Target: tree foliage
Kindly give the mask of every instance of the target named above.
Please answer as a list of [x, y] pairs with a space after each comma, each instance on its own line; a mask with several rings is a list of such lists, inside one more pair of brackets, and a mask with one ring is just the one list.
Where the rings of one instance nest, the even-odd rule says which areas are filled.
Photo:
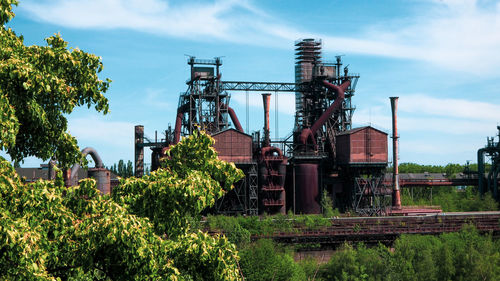
[[499, 205], [492, 196], [490, 192], [481, 197], [476, 187], [468, 187], [459, 189], [455, 187], [439, 187], [427, 188], [423, 187], [415, 188], [412, 192], [411, 188], [403, 188], [401, 196], [403, 205], [408, 206], [412, 205], [416, 206], [431, 205], [436, 205], [441, 207], [444, 212], [458, 212], [481, 211], [495, 211], [499, 209]]
[[[141, 179], [123, 179], [113, 196], [100, 195], [93, 179], [82, 180], [78, 186], [65, 188], [59, 172], [57, 181], [40, 181], [24, 185], [6, 160], [0, 160], [0, 280], [55, 280], [59, 278], [66, 280], [239, 280], [236, 247], [223, 236], [212, 236], [198, 230], [190, 231], [188, 217], [196, 215], [203, 209], [214, 204], [216, 199], [232, 188], [232, 183], [242, 178], [242, 172], [230, 164], [217, 160], [217, 154], [210, 147], [214, 140], [202, 133], [186, 138], [170, 150], [170, 160], [164, 162], [164, 167]], [[187, 150], [191, 151], [193, 158], [183, 158], [178, 154]], [[206, 153], [207, 149], [214, 153]]]
[[106, 114], [108, 110], [108, 100], [103, 94], [108, 90], [110, 79], [100, 80], [97, 74], [102, 71], [103, 66], [100, 58], [96, 56], [77, 49], [68, 49], [68, 45], [59, 34], [46, 38], [47, 46], [25, 46], [23, 37], [18, 35], [10, 28], [5, 27], [6, 22], [13, 18], [12, 5], [17, 5], [18, 0], [2, 0], [0, 4], [0, 85], [0, 149], [5, 149], [13, 161], [19, 161], [28, 156], [34, 156], [45, 160], [54, 156], [64, 165], [70, 165], [79, 162], [81, 156], [76, 139], [67, 132], [67, 121], [65, 114], [71, 113], [75, 107], [82, 106], [94, 107], [97, 111]]
[[382, 245], [372, 248], [368, 248], [361, 244], [356, 248], [347, 244], [333, 255], [328, 263], [320, 267], [319, 273], [320, 278], [315, 280], [394, 280], [400, 281], [437, 280], [441, 281], [452, 280], [500, 280], [500, 244], [494, 241], [490, 235], [481, 236], [473, 226], [467, 226], [459, 232], [442, 234], [438, 236], [412, 235], [403, 235], [397, 239], [391, 249]]
[[[478, 171], [478, 167], [475, 163], [468, 165], [462, 165], [458, 164], [450, 163], [444, 166], [438, 165], [422, 165], [414, 163], [400, 163], [398, 167], [400, 173], [442, 173], [446, 174], [446, 177], [451, 178], [455, 177], [458, 173]], [[486, 164], [485, 167], [486, 172], [490, 171], [491, 164]]]
[[261, 240], [242, 246], [240, 250], [241, 259], [240, 264], [246, 280], [288, 280], [347, 281], [381, 280], [398, 281], [408, 281], [433, 280], [437, 281], [460, 280], [464, 281], [487, 280], [500, 280], [500, 240], [495, 240], [490, 234], [480, 235], [473, 226], [467, 225], [461, 231], [453, 233], [445, 233], [438, 236], [426, 235], [402, 235], [390, 246], [381, 245], [368, 247], [363, 244], [352, 245], [346, 243], [334, 252], [327, 263], [322, 263], [322, 258], [307, 258], [298, 262], [293, 262], [291, 252], [270, 240]]
[[[107, 168], [115, 174], [123, 178], [126, 178], [134, 176], [133, 165], [132, 163], [129, 159], [126, 165], [124, 161], [125, 160], [121, 159], [120, 159], [117, 165], [115, 162], [115, 164]], [[149, 175], [149, 172], [144, 173]]]
[[271, 240], [262, 239], [253, 244], [248, 246], [240, 251], [242, 271], [246, 280], [251, 281], [269, 281], [273, 280], [277, 281], [296, 280], [305, 280], [305, 276], [304, 272], [300, 266], [294, 262], [292, 256], [285, 252], [279, 250]]

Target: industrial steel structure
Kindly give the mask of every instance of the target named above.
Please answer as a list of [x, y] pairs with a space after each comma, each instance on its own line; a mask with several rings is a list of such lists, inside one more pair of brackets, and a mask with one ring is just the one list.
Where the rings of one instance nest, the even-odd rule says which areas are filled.
[[[500, 173], [500, 126], [497, 126], [498, 132], [499, 141], [495, 142], [493, 137], [487, 137], [487, 144], [485, 147], [478, 150], [478, 185], [480, 194], [483, 195], [487, 192], [490, 192], [497, 201], [500, 199], [498, 192], [499, 179], [498, 177]], [[491, 162], [491, 166], [489, 172], [485, 177], [485, 157], [489, 158]]]
[[[219, 58], [205, 61], [189, 56], [190, 76], [187, 82], [187, 91], [180, 95], [174, 130], [170, 128], [165, 133], [165, 139], [151, 141], [145, 138], [143, 126], [135, 126], [136, 175], [141, 175], [144, 156], [144, 147], [152, 147], [152, 170], [154, 170], [165, 148], [197, 130], [203, 130], [215, 138], [215, 147], [221, 159], [233, 162], [246, 173], [245, 179], [235, 185], [235, 189], [216, 204], [216, 212], [254, 214], [263, 213], [284, 213], [291, 209], [294, 213], [321, 213], [320, 197], [325, 193], [332, 198], [336, 208], [351, 210], [364, 215], [384, 214], [391, 203], [392, 187], [384, 184], [384, 170], [388, 165], [387, 133], [372, 127], [352, 128], [352, 118], [355, 108], [351, 102], [359, 76], [349, 72], [348, 66], [343, 66], [341, 56], [337, 56], [333, 62], [322, 59], [322, 41], [314, 39], [305, 39], [295, 42], [295, 83], [283, 82], [258, 82], [222, 81], [220, 70], [223, 61]], [[230, 106], [230, 94], [232, 90], [262, 93], [265, 116], [263, 132], [253, 132], [251, 136], [245, 133], [234, 110]], [[269, 92], [294, 92], [296, 109], [294, 129], [286, 138], [279, 141], [270, 141], [269, 108], [270, 96]]]

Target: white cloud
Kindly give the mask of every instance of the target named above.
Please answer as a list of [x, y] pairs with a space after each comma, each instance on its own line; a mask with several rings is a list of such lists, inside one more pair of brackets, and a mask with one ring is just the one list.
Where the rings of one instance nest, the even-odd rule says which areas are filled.
[[[191, 3], [172, 6], [165, 1], [157, 0], [140, 1], [136, 0], [91, 0], [83, 1], [77, 0], [31, 1], [27, 0], [20, 8], [26, 10], [40, 20], [73, 28], [92, 28], [101, 29], [124, 28], [144, 32], [157, 33], [163, 35], [191, 38], [199, 36], [206, 38], [217, 38], [231, 40], [231, 35], [235, 33], [236, 18], [239, 10], [252, 15], [260, 12], [244, 1], [217, 1], [213, 3]], [[230, 11], [237, 14], [230, 17], [225, 15]]]
[[[491, 132], [500, 121], [500, 106], [484, 102], [462, 99], [439, 99], [423, 94], [415, 94], [411, 95], [400, 95], [398, 106], [398, 127], [401, 132], [425, 132], [429, 134], [468, 135], [474, 134], [486, 136], [491, 134]], [[370, 123], [389, 129], [391, 128], [391, 113], [389, 99], [385, 100], [381, 100], [380, 104], [372, 105], [371, 108], [364, 108], [357, 111], [353, 118], [355, 123], [359, 124]]]
[[171, 4], [167, 1], [155, 0], [140, 1], [136, 0], [65, 0], [43, 1], [25, 0], [20, 7], [40, 20], [73, 28], [124, 28], [139, 31], [198, 40], [220, 39], [232, 42], [288, 48], [291, 41], [305, 37], [323, 38], [325, 50], [401, 58], [429, 62], [437, 66], [479, 75], [500, 75], [497, 69], [500, 62], [500, 31], [500, 3], [496, 1], [487, 7], [481, 1], [427, 1], [414, 17], [406, 18], [396, 18], [392, 21], [371, 23], [367, 23], [362, 27], [364, 31], [348, 37], [331, 34], [313, 34], [301, 27], [294, 26], [287, 21], [261, 11], [249, 1], [228, 0], [224, 1]]
[[91, 146], [97, 144], [111, 145], [116, 149], [124, 149], [131, 150], [133, 147], [133, 136], [134, 124], [126, 122], [108, 121], [103, 117], [90, 116], [83, 118], [70, 118], [68, 122], [69, 124], [69, 133], [77, 138], [79, 146]]
[[471, 120], [495, 121], [496, 122], [500, 121], [500, 105], [492, 104], [485, 102], [474, 101], [473, 92], [469, 92], [470, 99], [461, 99], [439, 98], [432, 97], [425, 95], [408, 95], [400, 99], [399, 108], [401, 111], [429, 115], [457, 118], [463, 118]]

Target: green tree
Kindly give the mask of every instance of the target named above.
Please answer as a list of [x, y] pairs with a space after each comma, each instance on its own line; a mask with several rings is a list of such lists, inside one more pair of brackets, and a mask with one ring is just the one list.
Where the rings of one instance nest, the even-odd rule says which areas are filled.
[[346, 243], [339, 251], [334, 254], [329, 262], [321, 267], [319, 274], [326, 280], [377, 280], [387, 280], [389, 260], [390, 260], [390, 253], [386, 247], [382, 245], [374, 248], [368, 248], [362, 244], [359, 244], [357, 248], [356, 248]]
[[[110, 167], [108, 169], [117, 175], [123, 178], [126, 178], [134, 176], [133, 165], [132, 161], [128, 160], [127, 164], [125, 164], [124, 160], [120, 158], [119, 162], [114, 164]], [[150, 173], [149, 172], [149, 170], [148, 173], [144, 173], [146, 174]]]
[[13, 161], [19, 161], [28, 156], [34, 156], [46, 160], [53, 156], [61, 163], [66, 166], [76, 163], [82, 158], [76, 139], [67, 132], [67, 120], [65, 116], [73, 111], [75, 107], [82, 106], [93, 107], [99, 112], [108, 113], [108, 101], [104, 95], [109, 86], [110, 79], [100, 80], [97, 74], [102, 70], [103, 66], [100, 58], [96, 56], [77, 49], [68, 49], [67, 44], [59, 34], [46, 38], [47, 46], [24, 46], [23, 37], [17, 35], [12, 29], [5, 26], [14, 16], [11, 5], [17, 5], [18, 0], [2, 0], [0, 6], [0, 109], [2, 113], [0, 119], [0, 149], [5, 149]]
[[149, 218], [159, 233], [165, 233], [171, 237], [185, 232], [189, 227], [189, 217], [200, 217], [200, 212], [209, 206], [213, 206], [216, 200], [233, 188], [232, 184], [244, 176], [243, 172], [235, 167], [234, 163], [223, 162], [217, 158], [217, 153], [213, 147], [214, 140], [204, 133], [196, 133], [191, 136], [183, 139], [182, 145], [172, 146], [167, 152], [167, 157], [161, 163], [162, 168], [141, 178], [131, 178], [123, 179], [119, 187], [114, 189], [113, 197], [117, 201], [125, 202], [132, 213]]
[[127, 162], [126, 171], [126, 175], [127, 177], [131, 177], [134, 176], [133, 167], [133, 165], [131, 161], [130, 160]]
[[[166, 162], [162, 168], [141, 179], [124, 179], [112, 197], [100, 194], [93, 179], [82, 180], [80, 185], [68, 188], [64, 187], [61, 172], [56, 181], [40, 181], [26, 185], [21, 182], [11, 165], [5, 159], [0, 159], [0, 237], [0, 280], [54, 280], [58, 278], [66, 280], [239, 280], [236, 247], [223, 236], [212, 236], [198, 230], [190, 231], [187, 215], [197, 215], [201, 210], [214, 204], [216, 199], [232, 188], [232, 183], [242, 178], [242, 172], [230, 164], [218, 160], [216, 154], [206, 154], [214, 140], [202, 133], [185, 138], [169, 151], [171, 159], [181, 159], [183, 151], [189, 150], [198, 158], [184, 159], [185, 164]], [[220, 170], [214, 175], [210, 174], [215, 169]]]
[[433, 236], [411, 235], [413, 236], [403, 235], [394, 243], [395, 252], [391, 262], [392, 271], [391, 280], [437, 280], [438, 267], [436, 265], [437, 260], [435, 254], [440, 245], [440, 240]]
[[306, 280], [304, 272], [300, 266], [294, 262], [292, 257], [286, 253], [280, 252], [271, 240], [266, 239], [262, 239], [253, 244], [249, 245], [240, 251], [240, 255], [241, 259], [240, 264], [246, 281], [269, 281], [273, 280], [277, 281], [294, 280], [301, 281]]
[[126, 177], [125, 174], [125, 169], [124, 160], [120, 159], [118, 163], [117, 169], [118, 175], [122, 177]]
[[[80, 180], [80, 184], [66, 189], [60, 171], [55, 181], [39, 181], [27, 184], [21, 181], [8, 161], [0, 157], [0, 280], [238, 280], [237, 253], [234, 245], [223, 236], [211, 236], [200, 231], [190, 231], [189, 218], [198, 215], [202, 209], [212, 206], [217, 199], [233, 188], [233, 183], [242, 178], [243, 173], [232, 164], [220, 161], [212, 147], [214, 140], [205, 134], [201, 133], [185, 138], [169, 150], [169, 159], [164, 162], [163, 168], [142, 179], [124, 179], [112, 196], [100, 194], [93, 179]], [[45, 159], [55, 155], [61, 163], [68, 165], [82, 158], [75, 139], [66, 132], [66, 121], [64, 114], [70, 113], [75, 106], [95, 105], [97, 111], [108, 112], [108, 103], [102, 94], [107, 89], [109, 81], [99, 81], [97, 74], [102, 68], [101, 59], [78, 50], [67, 51], [67, 44], [57, 35], [47, 39], [48, 47], [24, 46], [22, 38], [2, 25], [14, 16], [11, 5], [18, 2], [14, 0], [2, 0], [0, 4], [1, 41], [0, 56], [0, 144], [16, 162], [29, 154]]]

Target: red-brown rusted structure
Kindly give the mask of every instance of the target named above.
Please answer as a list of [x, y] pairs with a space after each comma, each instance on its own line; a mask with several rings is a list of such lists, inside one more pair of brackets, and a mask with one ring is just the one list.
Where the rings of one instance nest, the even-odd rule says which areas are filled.
[[366, 126], [339, 133], [336, 138], [337, 142], [337, 161], [339, 165], [346, 165], [379, 164], [385, 165], [388, 161], [387, 157], [388, 153], [387, 144], [387, 133], [372, 127]]
[[[177, 143], [181, 138], [198, 130], [203, 130], [215, 138], [215, 147], [221, 159], [233, 162], [247, 173], [245, 179], [237, 185], [233, 193], [228, 195], [217, 204], [215, 212], [256, 214], [260, 212], [275, 213], [284, 213], [288, 210], [298, 213], [321, 213], [321, 197], [326, 194], [334, 199], [335, 207], [344, 210], [350, 209], [363, 214], [382, 214], [385, 206], [384, 199], [389, 192], [383, 184], [383, 170], [387, 165], [387, 133], [371, 127], [352, 128], [352, 116], [354, 109], [351, 102], [359, 75], [350, 74], [348, 68], [343, 66], [340, 55], [333, 63], [322, 59], [322, 41], [313, 39], [306, 39], [295, 42], [296, 70], [295, 83], [222, 81], [220, 70], [222, 63], [221, 59], [201, 60], [191, 56], [188, 60], [191, 70], [191, 77], [187, 80], [188, 90], [180, 95], [174, 132], [167, 131], [164, 146]], [[251, 135], [245, 134], [235, 112], [229, 105], [229, 94], [231, 90], [263, 92], [264, 122], [262, 138], [260, 132], [255, 132]], [[294, 92], [296, 104], [295, 127], [287, 139], [271, 141], [269, 123], [269, 106], [271, 94], [265, 92]], [[152, 146], [155, 160], [162, 152], [162, 143], [158, 141], [142, 144], [136, 140], [136, 147]], [[231, 129], [230, 119], [235, 129]]]
[[391, 97], [390, 99], [391, 103], [392, 115], [393, 147], [393, 197], [392, 204], [393, 208], [397, 209], [401, 209], [401, 205], [400, 192], [399, 183], [398, 160], [398, 141], [399, 135], [398, 137], [397, 122], [397, 105], [398, 97]]
[[251, 136], [234, 129], [227, 129], [227, 130], [213, 134], [212, 136], [215, 141], [214, 147], [218, 153], [219, 159], [230, 162], [239, 163], [249, 163], [253, 161], [252, 137]]
[[379, 243], [390, 244], [396, 240], [400, 235], [405, 234], [437, 235], [442, 233], [457, 232], [467, 225], [473, 224], [480, 233], [489, 233], [496, 237], [500, 236], [500, 226], [498, 222], [500, 218], [500, 212], [495, 211], [493, 212], [440, 213], [429, 214], [428, 212], [423, 213], [419, 216], [403, 216], [339, 218], [328, 219], [329, 222], [327, 226], [316, 229], [309, 229], [302, 225], [295, 223], [292, 231], [258, 235], [252, 236], [252, 239], [270, 238], [280, 243], [293, 244], [300, 244], [305, 247], [308, 244], [315, 245], [316, 249], [319, 243], [320, 248], [329, 248], [340, 246], [346, 242], [362, 242], [375, 245]]

